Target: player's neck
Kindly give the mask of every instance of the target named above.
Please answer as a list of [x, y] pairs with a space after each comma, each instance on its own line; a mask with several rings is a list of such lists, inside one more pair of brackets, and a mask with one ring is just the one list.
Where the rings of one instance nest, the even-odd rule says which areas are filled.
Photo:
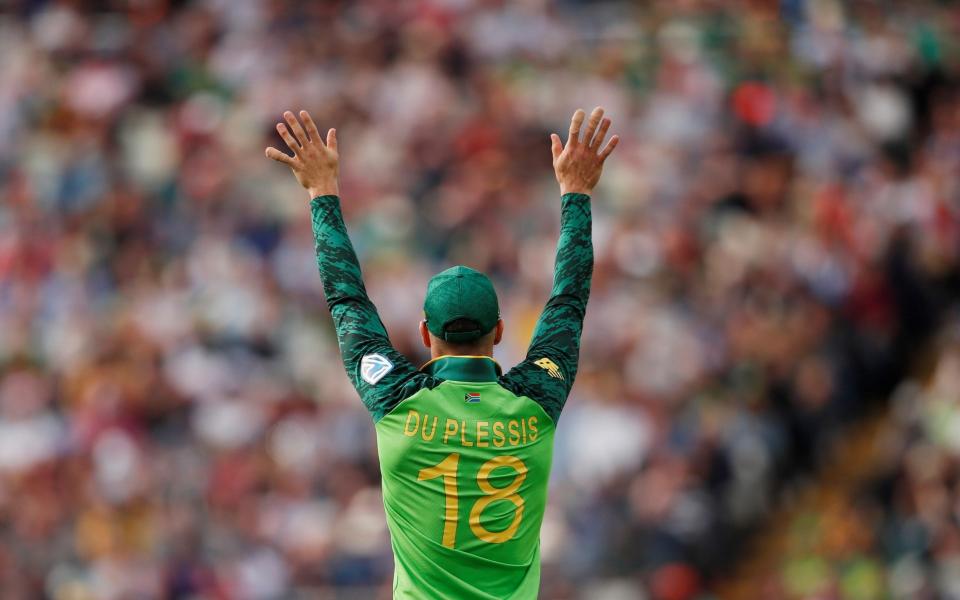
[[431, 359], [435, 359], [444, 356], [480, 356], [493, 357], [493, 348], [492, 344], [488, 346], [478, 346], [474, 347], [464, 346], [454, 346], [443, 344], [435, 344], [431, 345]]

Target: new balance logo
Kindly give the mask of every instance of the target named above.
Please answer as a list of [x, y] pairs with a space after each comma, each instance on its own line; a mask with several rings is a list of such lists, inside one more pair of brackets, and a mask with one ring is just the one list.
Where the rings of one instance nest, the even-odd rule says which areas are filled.
[[372, 386], [377, 383], [393, 369], [394, 365], [389, 359], [379, 353], [374, 353], [363, 356], [360, 368], [362, 379]]
[[551, 377], [563, 380], [564, 378], [558, 366], [553, 361], [548, 358], [542, 358], [534, 362], [534, 364], [546, 370]]

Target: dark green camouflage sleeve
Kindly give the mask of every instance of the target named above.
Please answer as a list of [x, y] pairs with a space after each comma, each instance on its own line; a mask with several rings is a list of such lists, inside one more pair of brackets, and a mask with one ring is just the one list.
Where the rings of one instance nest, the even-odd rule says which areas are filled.
[[375, 307], [366, 292], [362, 279], [359, 263], [345, 227], [337, 195], [315, 197], [311, 202], [312, 225], [318, 266], [327, 302], [332, 316], [345, 369], [366, 407], [376, 422], [401, 401], [428, 384], [429, 376], [420, 372], [400, 353], [394, 349]]
[[538, 321], [525, 360], [504, 376], [502, 384], [515, 393], [529, 397], [539, 403], [553, 420], [557, 421], [572, 387], [577, 372], [581, 332], [589, 295], [593, 266], [592, 226], [589, 196], [582, 194], [565, 194], [562, 198], [560, 236], [557, 249], [552, 293]]

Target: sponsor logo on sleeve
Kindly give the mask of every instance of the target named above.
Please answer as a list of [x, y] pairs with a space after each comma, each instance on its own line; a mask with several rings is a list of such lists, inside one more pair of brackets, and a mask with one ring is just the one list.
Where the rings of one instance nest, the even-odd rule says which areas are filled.
[[364, 355], [361, 361], [361, 376], [364, 381], [371, 385], [375, 385], [394, 368], [393, 363], [386, 357], [378, 353]]
[[547, 371], [550, 377], [556, 378], [562, 380], [564, 379], [558, 365], [548, 358], [542, 358], [535, 361], [534, 364]]

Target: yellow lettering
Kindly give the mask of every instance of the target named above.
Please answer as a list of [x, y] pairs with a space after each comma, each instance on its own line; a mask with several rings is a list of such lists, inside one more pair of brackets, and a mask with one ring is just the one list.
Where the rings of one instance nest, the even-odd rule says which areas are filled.
[[474, 444], [466, 439], [466, 431], [467, 429], [466, 425], [466, 421], [461, 421], [461, 442], [462, 446], [467, 447], [472, 447]]
[[504, 429], [503, 422], [497, 421], [493, 423], [492, 429], [493, 433], [493, 438], [492, 442], [495, 447], [499, 448], [503, 446], [505, 442]]
[[[415, 436], [419, 428], [420, 420], [420, 416], [418, 412], [414, 410], [410, 410], [408, 413], [403, 432], [405, 436], [411, 437]], [[411, 421], [413, 425], [411, 428]]]
[[457, 435], [458, 430], [458, 423], [455, 419], [447, 418], [445, 424], [445, 429], [443, 439], [443, 443], [447, 445], [449, 437]]
[[515, 420], [510, 420], [508, 426], [508, 430], [510, 434], [509, 441], [510, 445], [514, 446], [518, 445], [520, 440], [519, 429], [519, 423]]
[[529, 417], [530, 439], [531, 442], [536, 441], [538, 433], [537, 424], [536, 426], [538, 420], [536, 416]]
[[522, 434], [523, 444], [526, 444], [527, 442], [526, 419], [521, 419], [521, 424]]
[[436, 433], [438, 422], [438, 417], [434, 415], [432, 429], [429, 433], [427, 432], [428, 416], [429, 415], [425, 414], [423, 419], [423, 423], [421, 432], [421, 436], [424, 441], [432, 441]]
[[488, 447], [489, 445], [485, 439], [488, 435], [488, 421], [476, 421], [476, 447]]

